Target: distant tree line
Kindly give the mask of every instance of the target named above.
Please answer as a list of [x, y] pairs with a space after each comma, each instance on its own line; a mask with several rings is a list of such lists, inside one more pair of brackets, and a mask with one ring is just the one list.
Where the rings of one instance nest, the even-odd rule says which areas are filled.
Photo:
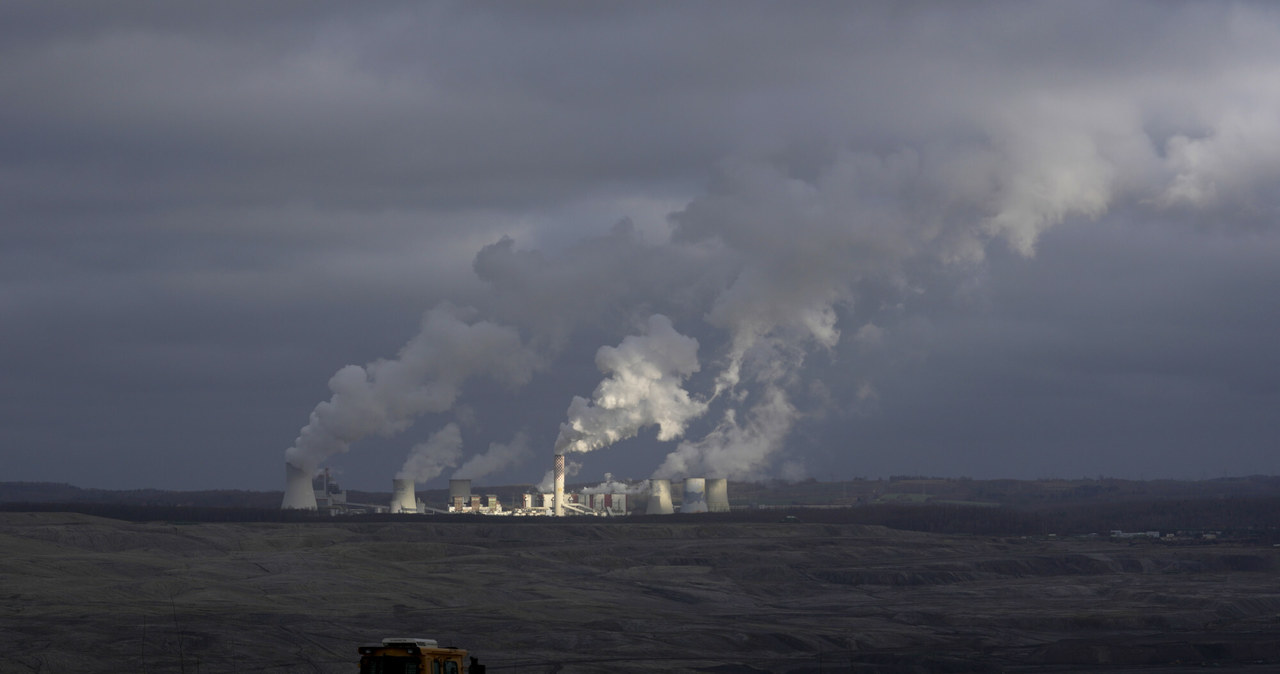
[[732, 512], [598, 518], [488, 517], [481, 515], [436, 515], [428, 516], [377, 514], [335, 518], [312, 511], [283, 510], [278, 507], [264, 508], [184, 506], [113, 503], [0, 503], [0, 512], [68, 512], [129, 521], [204, 522], [415, 522], [427, 523], [480, 522], [497, 525], [594, 524], [626, 525], [632, 523], [703, 524], [716, 522], [850, 524], [877, 525], [897, 529], [948, 534], [967, 534], [991, 536], [1107, 535], [1111, 530], [1176, 532], [1181, 531], [1214, 531], [1264, 542], [1280, 542], [1280, 497], [1167, 500], [1084, 504], [1047, 508], [984, 507], [954, 504], [878, 504], [840, 508], [745, 509]]
[[0, 504], [0, 512], [54, 512], [73, 513], [134, 522], [162, 521], [167, 522], [278, 522], [331, 521], [331, 517], [323, 517], [312, 511], [283, 510], [278, 507], [270, 508], [255, 508], [157, 505], [120, 503], [49, 503], [45, 502], [35, 503], [8, 502]]
[[234, 508], [278, 508], [282, 499], [282, 491], [266, 492], [242, 490], [217, 490], [177, 491], [154, 489], [113, 490], [99, 489], [86, 489], [63, 483], [23, 482], [0, 482], [0, 502], [30, 503], [108, 503], [156, 506], [213, 507]]

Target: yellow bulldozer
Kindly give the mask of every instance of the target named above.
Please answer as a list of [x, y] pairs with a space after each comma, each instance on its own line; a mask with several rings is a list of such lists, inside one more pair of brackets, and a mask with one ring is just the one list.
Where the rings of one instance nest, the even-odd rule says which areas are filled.
[[359, 647], [360, 661], [360, 674], [485, 674], [485, 666], [478, 663], [477, 659], [469, 656], [467, 650], [449, 646], [441, 647], [436, 640], [420, 638], [392, 638], [383, 638], [380, 644]]

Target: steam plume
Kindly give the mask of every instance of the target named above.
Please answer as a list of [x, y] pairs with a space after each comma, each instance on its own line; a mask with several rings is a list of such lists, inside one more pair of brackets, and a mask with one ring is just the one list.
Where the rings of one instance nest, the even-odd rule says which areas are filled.
[[584, 488], [582, 493], [591, 494], [623, 493], [632, 494], [637, 494], [646, 493], [648, 489], [648, 484], [646, 480], [635, 484], [630, 484], [613, 479], [612, 473], [605, 473], [604, 479], [600, 484], [590, 487]]
[[491, 443], [488, 450], [484, 453], [474, 456], [463, 464], [453, 475], [453, 479], [476, 479], [487, 476], [531, 455], [531, 450], [525, 433], [521, 432], [516, 434], [510, 442], [505, 444]]
[[[554, 487], [554, 471], [548, 470], [538, 484], [537, 488], [540, 493], [549, 493], [553, 491]], [[580, 472], [583, 466], [581, 462], [570, 460], [566, 458], [565, 465], [565, 473], [566, 477], [574, 477]]]
[[425, 442], [414, 446], [400, 471], [396, 476], [397, 479], [410, 479], [416, 482], [426, 482], [438, 476], [447, 468], [456, 466], [462, 455], [462, 439], [459, 427], [454, 423], [450, 423], [435, 433]]
[[336, 372], [328, 383], [333, 397], [317, 405], [293, 445], [285, 452], [288, 463], [310, 471], [330, 456], [348, 451], [351, 444], [371, 434], [391, 436], [408, 428], [423, 413], [446, 411], [452, 407], [464, 382], [472, 376], [486, 376], [512, 387], [526, 383], [537, 365], [537, 357], [523, 346], [516, 330], [486, 321], [469, 322], [470, 312], [444, 303], [425, 313], [420, 332], [403, 347], [395, 359], [374, 361], [363, 367], [350, 364]]
[[658, 425], [658, 440], [667, 441], [680, 437], [684, 432], [686, 424], [706, 411], [706, 403], [692, 399], [682, 387], [683, 380], [699, 370], [696, 340], [677, 333], [666, 316], [655, 314], [649, 318], [643, 335], [626, 337], [618, 347], [603, 346], [597, 351], [596, 364], [607, 376], [597, 387], [591, 401], [574, 396], [555, 445], [556, 452], [588, 452], [633, 436], [644, 426]]
[[[841, 357], [841, 340], [863, 321], [873, 321], [858, 339], [892, 348], [899, 336], [893, 313], [930, 288], [929, 278], [977, 267], [994, 244], [1031, 258], [1045, 233], [1065, 220], [1099, 218], [1109, 211], [1254, 209], [1270, 222], [1280, 159], [1278, 97], [1265, 85], [1277, 70], [1265, 34], [1262, 48], [1204, 51], [1205, 42], [1189, 41], [1200, 67], [1150, 76], [1144, 49], [1121, 53], [1144, 55], [1129, 71], [1050, 82], [1034, 76], [1035, 66], [985, 63], [987, 57], [904, 39], [890, 88], [865, 71], [840, 72], [839, 91], [885, 89], [883, 100], [857, 96], [858, 120], [837, 112], [793, 137], [812, 137], [820, 148], [787, 147], [790, 129], [717, 147], [718, 166], [709, 189], [671, 216], [671, 240], [646, 243], [625, 221], [607, 235], [569, 244], [562, 260], [553, 252], [521, 250], [507, 237], [479, 251], [472, 269], [494, 294], [485, 307], [541, 344], [563, 347], [584, 324], [610, 324], [636, 311], [655, 312], [642, 334], [599, 349], [595, 359], [605, 376], [590, 398], [573, 397], [555, 444], [557, 452], [592, 452], [656, 424], [660, 441], [684, 439], [689, 423], [714, 408], [721, 422], [703, 439], [686, 439], [665, 459], [655, 475], [749, 478], [779, 460], [788, 434], [801, 418], [802, 391], [820, 356]], [[449, 408], [463, 378], [488, 373], [488, 358], [523, 352], [513, 331], [501, 346], [449, 378], [416, 371], [404, 381], [440, 380], [440, 390], [411, 396], [380, 363], [343, 369], [332, 380], [333, 400], [320, 404], [290, 453], [290, 461], [311, 466], [368, 433], [396, 433], [418, 413]], [[702, 365], [714, 371], [714, 389], [692, 395], [683, 387], [698, 368], [699, 345], [713, 358]], [[1156, 20], [1156, 43], [1183, 49], [1182, 24], [1202, 26], [1185, 15], [1169, 25]], [[850, 372], [860, 398], [875, 399], [876, 387], [859, 372]], [[497, 370], [528, 375], [533, 365], [523, 360]], [[702, 342], [675, 332], [669, 316]]]
[[728, 410], [720, 424], [704, 438], [696, 442], [686, 441], [666, 457], [663, 463], [654, 474], [655, 478], [669, 479], [674, 477], [700, 475], [733, 479], [754, 479], [766, 476], [764, 469], [770, 465], [797, 418], [797, 412], [779, 386], [768, 386], [765, 390], [761, 401], [751, 408], [744, 423], [740, 423], [735, 409]]

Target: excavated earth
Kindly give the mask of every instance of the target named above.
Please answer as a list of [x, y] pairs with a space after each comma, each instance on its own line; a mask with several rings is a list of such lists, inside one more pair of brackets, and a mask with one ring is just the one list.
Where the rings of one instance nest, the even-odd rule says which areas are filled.
[[1189, 546], [1088, 540], [1035, 540], [925, 534], [868, 526], [795, 523], [474, 522], [158, 523], [133, 523], [62, 513], [0, 513], [0, 672], [355, 672], [358, 646], [389, 636], [421, 636], [468, 648], [495, 672], [1068, 672], [1200, 671], [1206, 666], [1263, 672], [1280, 669], [1280, 549], [1226, 544]]

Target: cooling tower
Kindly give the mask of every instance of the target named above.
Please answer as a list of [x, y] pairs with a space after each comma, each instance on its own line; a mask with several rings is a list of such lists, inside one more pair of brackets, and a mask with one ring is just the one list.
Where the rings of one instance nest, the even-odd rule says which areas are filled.
[[317, 510], [317, 503], [311, 477], [310, 471], [299, 468], [290, 463], [286, 463], [286, 486], [283, 498], [282, 509], [294, 509]]
[[565, 458], [563, 454], [556, 454], [554, 464], [554, 515], [558, 517], [564, 516], [565, 464]]
[[706, 493], [705, 491], [707, 510], [710, 512], [729, 512], [730, 508], [727, 491], [727, 479], [719, 478], [708, 478], [705, 483], [706, 487]]
[[414, 486], [414, 481], [411, 479], [393, 479], [393, 492], [390, 505], [390, 513], [417, 513], [418, 511]]
[[471, 481], [468, 479], [449, 479], [449, 495], [448, 504], [452, 505], [456, 503], [458, 498], [461, 497], [464, 506], [470, 504], [471, 486]]
[[708, 508], [706, 497], [706, 482], [705, 478], [686, 478], [684, 482], [684, 492], [681, 510], [682, 513], [702, 513], [707, 512]]
[[671, 496], [671, 484], [670, 480], [664, 479], [652, 479], [650, 482], [650, 492], [646, 514], [672, 514], [674, 511]]

